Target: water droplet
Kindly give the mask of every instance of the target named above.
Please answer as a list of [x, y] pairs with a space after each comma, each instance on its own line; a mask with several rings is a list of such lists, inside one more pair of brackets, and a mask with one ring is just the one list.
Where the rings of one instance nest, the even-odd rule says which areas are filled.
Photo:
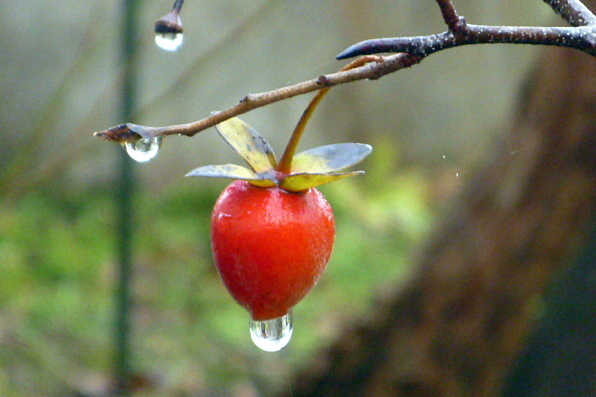
[[155, 42], [160, 48], [164, 50], [173, 52], [178, 50], [182, 46], [183, 42], [183, 33], [156, 33], [155, 38]]
[[163, 17], [156, 21], [155, 26], [155, 43], [161, 48], [167, 51], [177, 51], [182, 46], [184, 37], [183, 32], [182, 23], [177, 10], [173, 10]]
[[146, 162], [154, 158], [157, 154], [163, 139], [162, 135], [154, 138], [142, 138], [134, 142], [128, 142], [125, 144], [125, 148], [129, 156], [133, 159], [139, 162]]
[[270, 320], [262, 321], [258, 321], [250, 320], [249, 326], [251, 337], [256, 346], [265, 351], [273, 352], [278, 351], [287, 345], [291, 338], [293, 330], [292, 327], [292, 314], [291, 311], [284, 316]]

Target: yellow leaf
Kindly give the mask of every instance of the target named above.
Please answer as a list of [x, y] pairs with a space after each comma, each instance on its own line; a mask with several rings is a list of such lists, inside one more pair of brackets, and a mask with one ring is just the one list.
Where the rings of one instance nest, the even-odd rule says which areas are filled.
[[363, 171], [353, 171], [353, 172], [334, 174], [312, 173], [293, 174], [283, 179], [280, 185], [281, 188], [288, 191], [297, 192], [307, 190], [307, 189], [328, 183], [354, 175], [363, 174]]
[[313, 148], [299, 153], [294, 157], [291, 168], [291, 173], [326, 173], [335, 172], [346, 168], [356, 164], [363, 160], [372, 150], [372, 146], [358, 143], [340, 143]]
[[260, 174], [272, 169], [276, 166], [276, 159], [273, 150], [265, 138], [247, 124], [238, 118], [235, 117], [216, 125], [216, 129], [224, 139], [248, 164], [256, 173]]
[[200, 167], [193, 170], [186, 174], [186, 176], [212, 177], [217, 178], [242, 179], [247, 181], [253, 185], [261, 187], [271, 187], [276, 186], [276, 181], [273, 180], [264, 175], [259, 175], [245, 167], [233, 164], [227, 164], [223, 165], [209, 165]]

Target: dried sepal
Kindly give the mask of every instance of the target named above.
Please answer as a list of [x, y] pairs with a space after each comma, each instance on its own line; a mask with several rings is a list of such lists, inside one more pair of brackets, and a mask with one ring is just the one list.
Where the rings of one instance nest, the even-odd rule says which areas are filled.
[[255, 186], [267, 188], [277, 186], [287, 191], [294, 192], [299, 192], [354, 175], [362, 174], [364, 171], [339, 172], [362, 161], [372, 150], [371, 145], [356, 143], [342, 143], [323, 146], [304, 151], [295, 155], [292, 161], [290, 170], [284, 172], [279, 169], [273, 150], [263, 136], [243, 121], [237, 118], [231, 118], [217, 125], [216, 129], [228, 144], [247, 162], [251, 169], [234, 164], [218, 165], [210, 165], [197, 168], [187, 174], [187, 176], [214, 177], [244, 180]]
[[216, 129], [224, 139], [248, 164], [256, 173], [263, 173], [272, 169], [276, 166], [276, 159], [272, 148], [263, 136], [247, 124], [238, 118], [234, 117], [216, 125]]
[[261, 187], [273, 187], [277, 185], [276, 181], [267, 175], [267, 173], [263, 174], [258, 174], [251, 170], [245, 167], [233, 164], [227, 164], [223, 165], [210, 165], [199, 167], [186, 174], [186, 176], [194, 176], [203, 177], [220, 178], [239, 179], [247, 181], [253, 185]]
[[298, 192], [306, 190], [310, 188], [336, 181], [344, 178], [365, 173], [363, 171], [352, 171], [354, 172], [340, 173], [310, 173], [292, 174], [284, 178], [279, 185], [279, 187], [285, 190], [293, 192]]
[[331, 173], [336, 172], [354, 165], [362, 161], [373, 150], [370, 145], [358, 143], [341, 143], [322, 146], [307, 150], [296, 154], [292, 162], [292, 173]]

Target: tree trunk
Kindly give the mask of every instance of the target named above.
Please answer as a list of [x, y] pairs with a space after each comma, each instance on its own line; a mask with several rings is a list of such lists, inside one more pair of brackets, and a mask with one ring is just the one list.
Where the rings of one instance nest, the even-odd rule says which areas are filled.
[[536, 303], [552, 281], [572, 260], [594, 216], [596, 207], [596, 58], [569, 49], [545, 49], [545, 55], [534, 72], [521, 101], [519, 112], [504, 143], [496, 150], [495, 161], [472, 177], [454, 201], [448, 218], [437, 229], [418, 259], [416, 275], [390, 299], [375, 309], [374, 319], [348, 327], [335, 343], [318, 357], [310, 368], [298, 376], [292, 390], [293, 397], [306, 396], [493, 396], [498, 394], [505, 378], [536, 321]]

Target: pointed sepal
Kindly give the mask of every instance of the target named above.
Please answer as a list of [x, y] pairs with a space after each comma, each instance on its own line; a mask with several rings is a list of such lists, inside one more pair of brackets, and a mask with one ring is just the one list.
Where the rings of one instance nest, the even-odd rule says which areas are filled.
[[248, 181], [251, 185], [267, 188], [276, 186], [277, 184], [273, 176], [270, 178], [268, 174], [274, 175], [272, 173], [258, 174], [251, 170], [245, 167], [233, 164], [226, 164], [224, 165], [210, 165], [199, 167], [186, 174], [186, 176], [192, 176], [205, 177], [220, 178], [239, 179]]
[[341, 143], [322, 146], [307, 150], [296, 154], [292, 162], [291, 170], [292, 174], [297, 173], [314, 173], [318, 174], [327, 173], [333, 173], [354, 165], [360, 162], [371, 153], [372, 149], [370, 145], [358, 143]]
[[235, 117], [216, 125], [216, 129], [224, 139], [248, 164], [258, 175], [274, 168], [277, 163], [273, 150], [264, 137], [246, 123]]
[[306, 190], [310, 188], [318, 186], [351, 176], [362, 174], [365, 172], [363, 171], [352, 171], [354, 172], [340, 173], [308, 173], [292, 174], [284, 178], [279, 185], [282, 189], [293, 192], [298, 192]]

